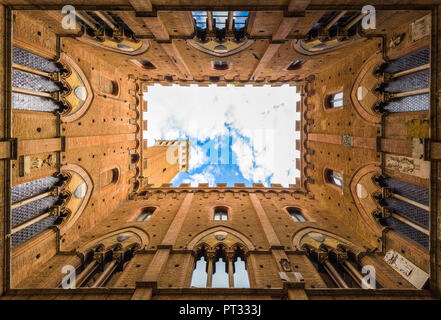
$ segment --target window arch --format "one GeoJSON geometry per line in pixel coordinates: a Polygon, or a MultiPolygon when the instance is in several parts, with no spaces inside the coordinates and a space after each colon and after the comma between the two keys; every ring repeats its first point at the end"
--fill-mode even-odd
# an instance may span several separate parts
{"type": "Polygon", "coordinates": [[[238,245],[231,248],[226,248],[223,244],[219,244],[214,249],[210,249],[204,245],[199,248],[195,253],[195,265],[193,271],[190,287],[226,288],[249,288],[250,286],[249,277],[247,269],[247,264],[245,251],[238,245]]]}
{"type": "MultiPolygon", "coordinates": [[[[363,288],[363,280],[362,268],[363,266],[357,258],[357,255],[364,249],[337,236],[322,230],[311,228],[306,228],[295,235],[293,241],[295,247],[304,251],[311,262],[328,288],[363,288]]],[[[367,279],[364,285],[373,289],[382,287],[380,283],[367,279]]]]}
{"type": "Polygon", "coordinates": [[[327,109],[343,108],[343,100],[344,94],[343,96],[343,91],[339,91],[339,92],[334,93],[327,96],[326,98],[325,105],[327,109]]]}
{"type": "Polygon", "coordinates": [[[291,217],[295,222],[306,222],[307,220],[304,216],[301,210],[297,208],[293,207],[287,207],[286,209],[291,217]]]}
{"type": "MultiPolygon", "coordinates": [[[[216,288],[229,288],[229,273],[234,271],[229,270],[229,264],[227,261],[227,257],[225,249],[221,244],[215,249],[214,259],[208,261],[210,268],[210,262],[212,267],[211,280],[212,284],[211,287],[216,288]]],[[[207,278],[211,275],[208,273],[207,278]]]]}
{"type": "Polygon", "coordinates": [[[147,208],[143,208],[141,212],[137,218],[136,221],[148,221],[151,217],[156,209],[155,207],[145,207],[147,208]]]}
{"type": "Polygon", "coordinates": [[[100,177],[101,183],[101,188],[106,187],[117,183],[119,179],[119,169],[117,168],[112,168],[101,173],[100,177]]]}
{"type": "Polygon", "coordinates": [[[325,173],[324,174],[325,178],[325,182],[326,182],[340,189],[344,188],[343,187],[343,174],[340,172],[330,169],[325,169],[325,173]]]}
{"type": "Polygon", "coordinates": [[[223,206],[218,206],[214,208],[213,219],[215,221],[227,221],[229,217],[228,216],[229,209],[227,207],[223,206]]]}
{"type": "Polygon", "coordinates": [[[206,287],[207,279],[207,256],[206,251],[204,247],[201,248],[201,249],[196,252],[195,259],[195,263],[192,275],[191,284],[190,282],[190,287],[206,287]]]}
{"type": "MultiPolygon", "coordinates": [[[[113,287],[118,279],[117,274],[121,274],[126,268],[129,262],[133,257],[141,246],[139,235],[131,232],[122,232],[103,239],[85,252],[84,257],[84,262],[75,271],[77,275],[74,284],[75,288],[85,287],[92,288],[96,288],[109,286],[113,287]]],[[[72,283],[64,283],[64,279],[57,285],[63,287],[72,283]]]]}

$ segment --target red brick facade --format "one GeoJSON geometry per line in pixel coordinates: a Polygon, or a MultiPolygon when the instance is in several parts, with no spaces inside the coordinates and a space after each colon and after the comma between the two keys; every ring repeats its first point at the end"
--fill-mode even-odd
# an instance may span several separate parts
{"type": "MultiPolygon", "coordinates": [[[[428,1],[426,10],[405,10],[416,4],[405,0],[398,8],[390,1],[371,1],[377,9],[376,29],[350,34],[334,48],[317,53],[305,53],[306,39],[317,22],[332,18],[333,10],[348,10],[345,1],[333,1],[331,11],[326,1],[278,1],[269,8],[265,1],[218,1],[216,10],[227,7],[249,12],[244,38],[236,44],[227,43],[227,55],[214,54],[198,37],[191,13],[205,3],[176,5],[175,1],[100,0],[91,5],[81,0],[70,1],[94,21],[122,21],[134,33],[131,38],[124,34],[120,40],[97,41],[87,28],[62,29],[61,6],[45,0],[29,2],[0,0],[1,97],[0,136],[1,203],[0,234],[1,261],[0,294],[2,299],[300,299],[433,299],[440,293],[439,234],[439,154],[438,87],[440,32],[439,9],[435,1],[428,1]],[[141,134],[148,129],[145,118],[147,86],[155,83],[189,85],[291,85],[302,95],[297,107],[302,116],[296,125],[302,136],[295,147],[302,152],[297,164],[302,176],[287,188],[274,184],[267,188],[259,184],[209,187],[205,184],[174,187],[168,184],[180,170],[177,164],[167,163],[165,146],[148,147],[141,134]],[[10,56],[13,47],[59,63],[68,70],[59,81],[71,89],[59,94],[58,101],[68,104],[69,108],[61,113],[19,109],[11,102],[20,89],[13,85],[13,71],[23,67],[10,56]],[[390,98],[380,89],[387,84],[381,66],[428,47],[431,54],[429,63],[419,67],[430,72],[430,107],[423,110],[377,112],[390,98]],[[14,187],[53,176],[61,180],[57,195],[63,198],[56,215],[60,221],[16,245],[14,237],[27,226],[12,223],[14,209],[23,206],[23,200],[13,201],[14,187]],[[225,260],[235,259],[234,250],[244,255],[250,288],[191,288],[191,281],[195,264],[202,255],[213,264],[222,250],[225,260]],[[390,210],[390,198],[401,199],[398,191],[380,184],[379,179],[387,179],[416,186],[431,193],[428,205],[408,197],[402,201],[428,213],[427,226],[390,210]],[[409,25],[428,15],[433,27],[431,34],[412,40],[409,34],[397,40],[398,35],[409,32],[409,25]],[[73,266],[82,285],[67,292],[60,287],[66,265],[73,266]],[[419,272],[420,278],[403,275],[387,257],[391,250],[404,259],[401,265],[419,272]],[[375,267],[377,290],[362,289],[363,266],[375,267]],[[343,91],[343,107],[330,108],[330,96],[343,91]],[[226,208],[229,219],[220,222],[212,218],[216,207],[226,208]],[[409,237],[409,226],[430,243],[426,247],[409,237]],[[73,96],[77,87],[84,87],[85,99],[81,103],[73,96]],[[213,60],[225,60],[229,67],[221,71],[213,67],[213,60]],[[290,214],[290,208],[298,209],[305,221],[296,221],[290,214]],[[426,274],[429,278],[427,284],[418,288],[418,282],[426,274]],[[303,60],[299,69],[289,69],[295,60],[303,60]],[[92,12],[104,12],[100,20],[92,12]]],[[[360,11],[364,1],[352,1],[350,11],[360,11]]]]}

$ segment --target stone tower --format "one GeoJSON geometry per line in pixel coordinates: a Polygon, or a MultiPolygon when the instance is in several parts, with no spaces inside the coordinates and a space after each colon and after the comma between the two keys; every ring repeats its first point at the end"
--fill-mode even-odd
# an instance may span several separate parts
{"type": "Polygon", "coordinates": [[[147,179],[147,183],[157,187],[170,182],[179,172],[187,172],[189,168],[188,168],[190,153],[190,147],[189,140],[156,140],[154,146],[148,147],[145,152],[143,166],[144,164],[145,171],[144,175],[147,179]]]}

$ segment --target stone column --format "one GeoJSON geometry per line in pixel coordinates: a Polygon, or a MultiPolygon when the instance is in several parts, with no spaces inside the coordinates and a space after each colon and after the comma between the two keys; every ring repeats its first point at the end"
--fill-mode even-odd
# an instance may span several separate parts
{"type": "Polygon", "coordinates": [[[233,251],[228,251],[226,252],[226,256],[228,267],[229,283],[229,287],[231,288],[234,288],[234,264],[235,252],[233,251]]]}
{"type": "Polygon", "coordinates": [[[93,288],[102,287],[102,286],[107,279],[109,278],[116,268],[117,266],[117,261],[115,260],[110,261],[104,270],[92,286],[93,288]]]}
{"type": "Polygon", "coordinates": [[[346,260],[341,263],[342,266],[355,282],[361,287],[362,287],[363,276],[361,274],[358,270],[356,266],[352,264],[353,263],[347,260],[346,260]]]}
{"type": "Polygon", "coordinates": [[[207,255],[207,282],[206,286],[207,288],[211,288],[212,286],[212,281],[214,266],[214,260],[216,256],[216,252],[214,251],[208,251],[206,257],[207,255]]]}
{"type": "Polygon", "coordinates": [[[326,259],[323,262],[323,264],[326,270],[330,276],[337,284],[340,288],[349,288],[349,287],[345,282],[341,276],[338,272],[329,261],[330,260],[326,259]]]}

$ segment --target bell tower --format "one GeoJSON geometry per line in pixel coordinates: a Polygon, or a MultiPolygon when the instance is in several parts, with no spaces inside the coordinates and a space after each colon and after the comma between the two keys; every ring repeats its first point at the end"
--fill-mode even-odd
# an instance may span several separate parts
{"type": "Polygon", "coordinates": [[[163,184],[168,183],[180,172],[188,172],[189,154],[190,145],[188,139],[186,140],[155,140],[154,146],[147,148],[144,163],[146,167],[145,174],[148,180],[148,184],[158,187],[163,184]]]}

